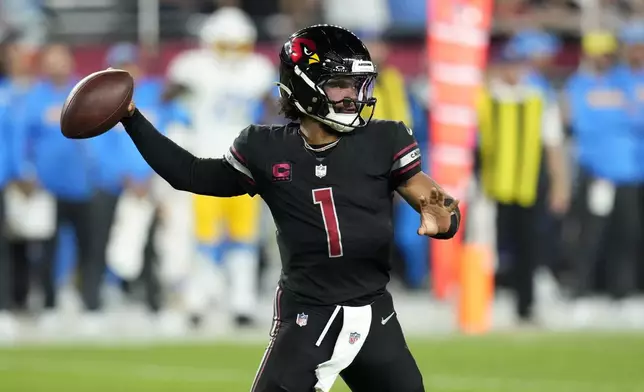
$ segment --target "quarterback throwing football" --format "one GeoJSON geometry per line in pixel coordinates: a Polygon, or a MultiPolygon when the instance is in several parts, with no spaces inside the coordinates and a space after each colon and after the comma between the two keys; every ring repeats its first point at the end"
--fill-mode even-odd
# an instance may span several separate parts
{"type": "Polygon", "coordinates": [[[177,189],[203,195],[226,197],[260,194],[274,216],[282,262],[282,274],[274,299],[274,320],[270,333],[270,341],[251,388],[252,392],[282,392],[329,391],[339,375],[354,392],[424,392],[422,376],[406,343],[386,286],[390,278],[389,256],[392,243],[392,193],[397,192],[421,214],[418,234],[448,240],[458,231],[460,217],[458,201],[451,198],[420,169],[421,154],[411,130],[399,122],[371,120],[362,116],[363,109],[377,105],[372,93],[377,73],[368,51],[359,38],[349,31],[337,26],[317,25],[295,32],[282,47],[280,55],[280,93],[283,114],[293,122],[285,126],[251,125],[242,131],[223,158],[197,158],[159,133],[131,103],[130,116],[121,120],[141,154],[155,171],[177,189]]]}

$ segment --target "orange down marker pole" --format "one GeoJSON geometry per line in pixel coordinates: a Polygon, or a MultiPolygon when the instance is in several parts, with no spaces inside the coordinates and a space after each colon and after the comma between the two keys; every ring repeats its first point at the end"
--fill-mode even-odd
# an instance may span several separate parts
{"type": "MultiPolygon", "coordinates": [[[[481,85],[487,60],[492,0],[428,0],[427,49],[431,97],[431,108],[429,116],[430,132],[430,169],[432,177],[452,195],[462,200],[460,205],[464,217],[466,208],[464,200],[473,169],[473,151],[476,141],[476,98],[481,85]]],[[[487,294],[490,286],[490,250],[482,245],[470,245],[463,242],[465,216],[459,234],[451,241],[433,241],[431,251],[431,272],[434,295],[439,299],[447,299],[451,293],[458,294],[458,317],[461,330],[469,332],[481,332],[487,328],[491,296],[487,294]]]]}

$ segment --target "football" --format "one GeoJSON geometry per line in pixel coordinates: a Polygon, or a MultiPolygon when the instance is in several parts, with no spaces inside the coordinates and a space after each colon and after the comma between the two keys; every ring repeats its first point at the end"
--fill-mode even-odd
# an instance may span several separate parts
{"type": "Polygon", "coordinates": [[[117,125],[120,120],[127,115],[127,110],[133,96],[134,82],[130,74],[124,70],[114,69],[107,69],[89,75],[76,84],[65,101],[61,114],[60,124],[62,133],[65,137],[73,139],[82,139],[94,137],[104,133],[117,125]]]}

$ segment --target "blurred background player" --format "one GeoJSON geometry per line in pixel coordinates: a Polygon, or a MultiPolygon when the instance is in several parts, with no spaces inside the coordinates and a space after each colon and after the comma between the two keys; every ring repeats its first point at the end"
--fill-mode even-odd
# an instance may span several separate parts
{"type": "Polygon", "coordinates": [[[486,87],[481,100],[478,115],[479,133],[480,176],[483,189],[486,195],[496,203],[497,248],[501,259],[500,268],[497,272],[510,286],[516,297],[516,316],[521,323],[531,323],[535,321],[533,312],[534,294],[534,274],[539,261],[540,239],[538,232],[540,216],[547,211],[560,215],[566,212],[569,203],[568,180],[563,150],[564,136],[559,108],[556,101],[548,100],[542,92],[526,81],[526,55],[516,41],[511,41],[503,49],[498,74],[492,76],[486,87]]]}
{"type": "MultiPolygon", "coordinates": [[[[8,280],[11,276],[12,282],[11,288],[14,306],[17,310],[24,311],[27,307],[27,302],[33,269],[31,265],[30,251],[37,256],[42,256],[41,241],[31,241],[35,238],[23,229],[28,229],[25,224],[24,209],[34,208],[28,203],[34,194],[30,190],[30,185],[15,180],[13,185],[6,188],[3,197],[5,204],[6,236],[10,244],[12,265],[11,274],[5,276],[8,280]]],[[[5,38],[0,47],[4,77],[0,81],[1,98],[3,111],[2,122],[0,126],[8,139],[4,148],[9,148],[13,144],[14,148],[18,147],[19,138],[15,137],[16,113],[20,113],[26,96],[29,91],[34,78],[36,61],[33,50],[21,42],[16,32],[10,32],[5,38]]],[[[23,155],[14,149],[14,155],[9,161],[14,167],[12,176],[16,176],[17,160],[23,155]]],[[[41,215],[43,222],[45,217],[41,215]]]]}
{"type": "MultiPolygon", "coordinates": [[[[185,99],[193,120],[194,140],[192,149],[197,156],[220,157],[242,128],[258,120],[259,106],[269,93],[276,74],[269,60],[253,52],[257,34],[256,28],[246,14],[238,8],[224,7],[215,12],[205,22],[200,32],[201,48],[181,54],[169,67],[168,78],[171,84],[170,92],[183,92],[185,99]]],[[[194,196],[194,208],[197,239],[199,243],[197,263],[202,265],[197,269],[206,272],[196,272],[196,280],[188,290],[194,292],[188,295],[189,306],[193,308],[194,320],[198,322],[209,298],[203,290],[217,297],[224,284],[223,264],[227,267],[230,286],[230,308],[238,325],[251,324],[256,302],[258,254],[257,244],[261,202],[248,196],[242,196],[228,199],[194,196]]]]}
{"type": "MultiPolygon", "coordinates": [[[[523,82],[541,92],[547,101],[558,103],[559,95],[552,81],[556,74],[555,60],[561,45],[560,40],[552,34],[543,30],[532,28],[521,30],[511,37],[509,45],[513,46],[525,56],[525,72],[523,72],[523,82]]],[[[565,221],[566,215],[560,213],[554,214],[547,210],[539,218],[538,228],[540,237],[544,238],[543,244],[539,253],[539,266],[548,267],[556,279],[562,278],[566,265],[561,244],[562,226],[565,221]]],[[[548,275],[539,274],[543,277],[547,277],[548,275]]],[[[565,155],[570,155],[567,150],[565,155]]]]}
{"type": "MultiPolygon", "coordinates": [[[[44,240],[49,240],[54,235],[55,210],[51,196],[44,189],[35,189],[31,181],[14,181],[4,192],[6,227],[6,235],[10,244],[12,264],[12,292],[15,309],[21,312],[27,311],[30,288],[34,286],[32,279],[35,275],[33,266],[42,265],[44,240]]],[[[32,52],[19,42],[12,42],[5,48],[7,56],[6,101],[6,112],[1,126],[10,138],[6,148],[13,147],[13,156],[10,160],[14,167],[12,176],[16,176],[24,154],[20,137],[16,129],[24,109],[25,101],[38,70],[34,69],[38,64],[32,52]]]]}
{"type": "MultiPolygon", "coordinates": [[[[0,65],[2,72],[0,76],[0,224],[3,228],[7,225],[6,218],[8,212],[5,203],[4,196],[6,189],[14,178],[16,169],[16,160],[21,155],[16,150],[19,146],[13,134],[12,121],[12,115],[15,102],[22,95],[17,73],[19,69],[28,70],[26,62],[19,64],[18,47],[5,41],[0,48],[2,61],[0,65]]],[[[25,281],[22,277],[25,273],[25,267],[16,264],[11,256],[9,246],[9,238],[4,235],[0,237],[0,341],[11,340],[16,336],[18,326],[13,316],[9,311],[13,304],[14,300],[20,300],[24,290],[19,285],[25,281]]]]}
{"type": "Polygon", "coordinates": [[[57,235],[65,224],[73,227],[78,253],[79,288],[86,313],[83,319],[86,332],[95,333],[101,329],[101,303],[99,297],[104,268],[100,261],[92,257],[91,201],[93,193],[90,173],[94,163],[90,144],[64,138],[60,131],[60,113],[64,102],[77,80],[74,76],[74,64],[69,48],[62,44],[52,44],[45,48],[42,54],[42,79],[34,85],[26,99],[23,112],[19,114],[15,131],[23,140],[21,166],[19,173],[21,180],[34,188],[41,188],[52,194],[56,200],[56,234],[47,242],[41,274],[45,298],[45,313],[42,320],[47,329],[60,327],[57,311],[57,290],[64,282],[58,280],[56,271],[57,235]]]}
{"type": "MultiPolygon", "coordinates": [[[[568,118],[571,126],[579,172],[575,211],[580,220],[581,229],[576,255],[574,296],[576,300],[573,315],[576,325],[582,327],[589,326],[594,312],[591,297],[597,274],[604,254],[610,255],[610,267],[607,271],[606,287],[611,298],[624,305],[622,301],[634,293],[636,282],[636,269],[642,229],[641,214],[642,207],[640,190],[644,179],[641,162],[641,143],[642,135],[638,133],[638,124],[637,101],[632,107],[629,103],[629,92],[636,88],[634,74],[616,67],[617,39],[610,31],[593,31],[585,34],[582,41],[585,58],[582,66],[568,81],[565,89],[568,111],[568,118]]],[[[630,313],[627,306],[617,306],[612,309],[620,311],[613,317],[624,318],[630,313]]],[[[627,38],[627,44],[633,42],[627,38]]]]}
{"type": "MultiPolygon", "coordinates": [[[[94,221],[97,226],[94,235],[101,242],[96,257],[101,257],[115,274],[120,277],[123,289],[128,293],[137,294],[139,285],[143,286],[145,302],[150,313],[157,314],[161,309],[163,292],[160,277],[160,268],[155,234],[160,222],[160,204],[154,186],[155,174],[128,141],[122,125],[118,124],[114,132],[109,132],[96,139],[96,144],[101,144],[100,167],[104,165],[107,179],[104,183],[102,195],[98,198],[95,208],[96,213],[101,213],[94,221]]],[[[166,102],[161,99],[165,81],[159,78],[147,76],[142,65],[141,55],[137,46],[129,43],[120,43],[111,47],[106,56],[106,66],[126,70],[134,77],[136,88],[134,98],[141,109],[160,130],[164,131],[174,122],[188,123],[187,115],[178,106],[174,100],[166,102]]]]}

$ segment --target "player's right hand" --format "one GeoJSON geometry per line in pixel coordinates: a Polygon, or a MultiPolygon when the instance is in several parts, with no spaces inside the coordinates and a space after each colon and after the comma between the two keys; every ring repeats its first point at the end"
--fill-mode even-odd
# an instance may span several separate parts
{"type": "Polygon", "coordinates": [[[460,200],[455,200],[448,206],[445,205],[446,194],[441,189],[433,188],[429,198],[422,196],[420,198],[420,213],[421,223],[417,233],[421,235],[431,236],[449,231],[451,224],[451,216],[456,210],[460,200]]]}

